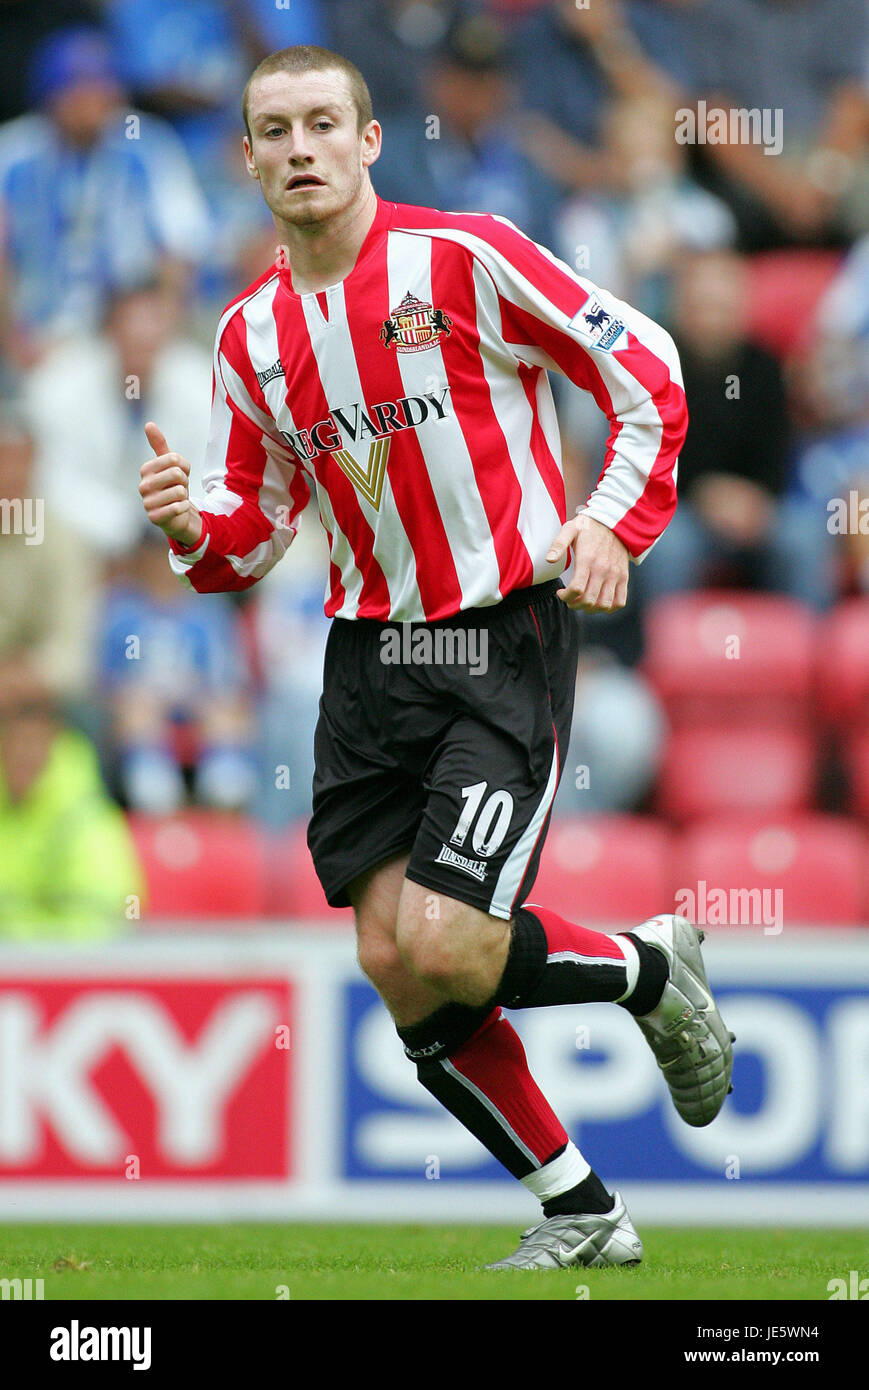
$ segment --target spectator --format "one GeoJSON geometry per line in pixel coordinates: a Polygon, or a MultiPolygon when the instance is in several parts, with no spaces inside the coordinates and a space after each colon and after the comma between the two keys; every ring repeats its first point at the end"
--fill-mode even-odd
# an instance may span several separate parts
{"type": "Polygon", "coordinates": [[[48,503],[100,560],[126,554],[147,530],[138,491],[139,467],[147,444],[142,426],[151,418],[162,420],[174,447],[191,461],[195,488],[199,482],[208,431],[211,388],[211,357],[206,349],[178,335],[178,296],[154,280],[113,293],[107,304],[104,334],[78,335],[56,346],[24,382],[24,401],[37,443],[37,482],[48,503]]]}
{"type": "Polygon", "coordinates": [[[380,119],[399,113],[411,113],[418,108],[427,73],[451,23],[462,10],[459,0],[331,0],[329,7],[330,46],[358,65],[365,74],[376,116],[380,119]]]}
{"type": "Polygon", "coordinates": [[[681,14],[659,0],[598,0],[582,9],[571,0],[551,0],[518,30],[516,48],[521,67],[524,148],[544,172],[567,190],[609,187],[620,172],[602,143],[609,103],[614,100],[665,99],[672,111],[676,95],[693,87],[680,26],[681,14]]]}
{"type": "Polygon", "coordinates": [[[211,254],[200,268],[194,307],[196,336],[204,341],[213,338],[214,328],[228,302],[260,275],[276,259],[277,239],[273,219],[263,199],[252,195],[250,178],[245,165],[238,122],[239,116],[230,132],[222,137],[219,147],[213,153],[206,189],[214,233],[211,242],[211,254]]]}
{"type": "Polygon", "coordinates": [[[776,151],[775,158],[766,154],[762,140],[738,138],[698,144],[697,153],[710,187],[729,202],[739,222],[741,250],[756,251],[798,244],[840,245],[854,235],[853,215],[861,204],[865,210],[869,167],[865,156],[869,131],[869,97],[865,85],[869,43],[869,15],[864,0],[699,0],[682,15],[698,70],[698,92],[708,111],[757,110],[770,122],[768,147],[776,151]]]}
{"type": "Polygon", "coordinates": [[[784,386],[778,361],[746,339],[744,328],[747,299],[744,262],[734,254],[724,251],[685,256],[676,276],[674,334],[679,350],[691,419],[679,464],[680,504],[670,525],[637,572],[647,597],[699,587],[707,579],[710,562],[735,568],[742,584],[783,592],[823,609],[832,601],[834,582],[830,538],[815,509],[783,496],[789,431],[784,386]]]}
{"type": "Polygon", "coordinates": [[[72,29],[53,34],[36,53],[32,77],[33,96],[40,109],[6,125],[0,132],[0,213],[4,235],[0,268],[0,347],[19,368],[31,365],[60,337],[98,327],[109,290],[152,273],[178,289],[185,287],[190,266],[208,253],[208,212],[191,166],[171,128],[159,119],[128,111],[105,38],[96,30],[72,29]]]}
{"type": "Polygon", "coordinates": [[[336,7],[336,0],[292,0],[291,4],[276,4],[274,0],[229,0],[240,33],[247,46],[251,66],[255,65],[271,52],[297,44],[324,45],[329,41],[328,17],[336,7]]]}
{"type": "Polygon", "coordinates": [[[835,316],[825,311],[839,300],[844,283],[856,288],[856,266],[851,264],[842,286],[835,286],[818,317],[817,332],[806,352],[792,366],[800,428],[797,438],[789,484],[790,495],[805,507],[814,507],[819,523],[832,537],[843,570],[843,588],[869,594],[869,334],[850,335],[847,328],[860,322],[856,304],[852,313],[835,316]]]}
{"type": "Polygon", "coordinates": [[[853,340],[862,344],[864,350],[869,351],[869,233],[855,244],[822,299],[818,309],[817,330],[818,334],[853,340]]]}
{"type": "MultiPolygon", "coordinates": [[[[565,261],[582,274],[605,286],[659,322],[669,317],[672,270],[685,250],[729,245],[735,234],[735,222],[726,204],[697,185],[688,172],[685,150],[673,140],[673,104],[655,95],[613,101],[604,122],[603,150],[612,171],[609,186],[574,193],[567,199],[559,216],[555,248],[565,261]]],[[[562,429],[571,449],[584,457],[589,492],[607,444],[608,423],[590,394],[561,379],[556,385],[562,429]]]]}
{"type": "Polygon", "coordinates": [[[324,530],[314,518],[304,519],[286,559],[261,581],[252,600],[253,623],[262,684],[259,718],[261,759],[263,767],[262,788],[255,810],[270,825],[281,826],[310,814],[313,771],[313,741],[322,687],[324,651],[331,625],[324,613],[324,575],[328,567],[328,546],[324,530]]]}
{"type": "Polygon", "coordinates": [[[485,210],[508,218],[536,241],[552,244],[551,217],[556,196],[554,187],[522,153],[517,129],[510,119],[512,92],[508,48],[502,28],[484,14],[463,18],[455,24],[425,77],[422,90],[431,112],[399,115],[384,122],[384,147],[373,177],[380,198],[460,211],[485,210]]]}
{"type": "Polygon", "coordinates": [[[120,78],[141,106],[173,123],[189,155],[201,170],[215,142],[230,126],[238,124],[238,112],[249,65],[235,20],[234,6],[226,0],[107,0],[105,20],[120,78]]]}
{"type": "Polygon", "coordinates": [[[277,5],[274,0],[108,0],[104,16],[122,79],[143,107],[171,121],[209,191],[213,169],[222,163],[222,145],[229,134],[239,135],[241,95],[250,70],[269,52],[298,43],[321,43],[325,34],[318,0],[292,0],[292,4],[277,5]]]}
{"type": "Polygon", "coordinates": [[[491,10],[502,21],[508,23],[515,23],[525,19],[533,12],[543,7],[550,0],[483,0],[485,7],[491,10]]]}
{"type": "Polygon", "coordinates": [[[38,681],[57,701],[80,703],[88,691],[93,673],[93,630],[99,578],[87,548],[61,516],[38,493],[33,484],[33,441],[24,419],[7,405],[0,415],[0,653],[0,697],[38,681]]]}
{"type": "Polygon", "coordinates": [[[28,692],[20,685],[13,699],[8,693],[0,701],[0,939],[34,942],[44,940],[87,942],[119,934],[139,915],[143,885],[142,874],[124,817],[108,796],[100,778],[96,754],[84,735],[65,726],[47,692],[34,683],[28,692]]]}
{"type": "Polygon", "coordinates": [[[564,259],[653,318],[660,319],[669,313],[669,286],[675,263],[687,248],[706,249],[730,245],[735,237],[736,225],[728,206],[695,183],[688,170],[685,149],[674,141],[672,104],[654,96],[613,102],[604,123],[604,148],[614,170],[610,187],[577,194],[568,201],[561,216],[558,245],[564,259]]]}
{"type": "Polygon", "coordinates": [[[653,784],[660,763],[666,732],[666,722],[659,700],[639,672],[629,670],[615,662],[599,647],[583,651],[577,677],[576,702],[564,774],[555,802],[555,814],[587,814],[626,813],[638,810],[653,784]]]}
{"type": "Polygon", "coordinates": [[[93,17],[94,5],[86,0],[52,0],[51,5],[34,5],[31,0],[4,0],[0,7],[0,53],[2,57],[2,82],[0,86],[0,124],[24,114],[29,107],[28,73],[34,53],[47,36],[56,30],[89,23],[93,17]]]}
{"type": "Polygon", "coordinates": [[[205,603],[179,582],[167,563],[163,536],[153,530],[132,555],[127,579],[108,591],[99,645],[102,688],[106,691],[114,739],[120,755],[120,785],[125,802],[134,810],[164,815],[179,809],[186,797],[182,765],[193,767],[197,800],[207,805],[228,810],[246,809],[256,790],[256,764],[247,667],[236,607],[222,595],[210,596],[205,603]],[[179,743],[186,736],[188,751],[179,743]]]}

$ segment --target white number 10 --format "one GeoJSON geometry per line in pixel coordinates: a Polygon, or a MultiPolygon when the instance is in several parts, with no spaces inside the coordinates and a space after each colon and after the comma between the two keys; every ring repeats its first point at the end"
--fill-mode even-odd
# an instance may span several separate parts
{"type": "Polygon", "coordinates": [[[475,852],[482,857],[488,857],[497,852],[506,836],[512,818],[514,803],[512,795],[505,790],[494,791],[480,808],[488,786],[486,781],[461,789],[461,794],[466,803],[450,840],[452,844],[462,847],[475,816],[476,823],[472,837],[472,845],[475,852]]]}

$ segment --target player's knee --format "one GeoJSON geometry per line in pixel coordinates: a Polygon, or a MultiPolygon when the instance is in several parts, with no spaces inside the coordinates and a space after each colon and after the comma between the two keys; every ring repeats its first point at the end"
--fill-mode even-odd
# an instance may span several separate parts
{"type": "Polygon", "coordinates": [[[357,957],[361,970],[378,990],[389,986],[398,976],[406,973],[406,967],[399,952],[393,935],[377,930],[367,930],[359,929],[357,944],[357,957]]]}
{"type": "Polygon", "coordinates": [[[422,981],[438,992],[447,993],[462,981],[464,973],[461,948],[456,933],[447,922],[433,922],[411,913],[399,916],[396,941],[399,953],[408,968],[422,981]]]}

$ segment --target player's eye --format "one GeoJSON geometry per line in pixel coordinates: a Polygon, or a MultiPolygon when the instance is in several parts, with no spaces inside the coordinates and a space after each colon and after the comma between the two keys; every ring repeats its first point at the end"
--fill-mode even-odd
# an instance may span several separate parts
{"type": "Polygon", "coordinates": [[[283,128],[278,126],[272,126],[267,129],[264,133],[266,137],[269,137],[276,134],[279,135],[283,133],[283,128]]]}
{"type": "Polygon", "coordinates": [[[321,119],[315,123],[315,129],[328,129],[332,128],[332,122],[327,119],[321,119]]]}

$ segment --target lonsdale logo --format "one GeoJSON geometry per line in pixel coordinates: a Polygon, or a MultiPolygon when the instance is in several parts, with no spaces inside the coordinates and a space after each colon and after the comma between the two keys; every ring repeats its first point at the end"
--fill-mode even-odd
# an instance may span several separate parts
{"type": "Polygon", "coordinates": [[[369,408],[364,403],[356,402],[349,406],[335,407],[328,415],[311,427],[290,433],[282,431],[283,438],[302,463],[309,463],[324,453],[331,454],[356,489],[362,494],[375,510],[379,509],[392,435],[406,429],[419,427],[433,415],[436,421],[443,420],[448,414],[446,399],[449,394],[449,386],[441,390],[379,403],[369,408]],[[364,463],[347,447],[347,443],[364,445],[368,441],[367,458],[364,463]]]}

